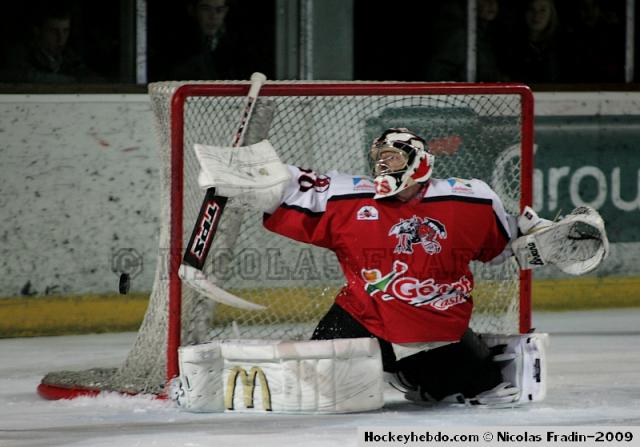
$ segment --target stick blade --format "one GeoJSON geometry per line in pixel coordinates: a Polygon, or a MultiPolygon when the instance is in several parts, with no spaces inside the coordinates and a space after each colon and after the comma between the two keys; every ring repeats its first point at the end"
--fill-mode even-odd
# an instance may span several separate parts
{"type": "Polygon", "coordinates": [[[263,310],[267,307],[253,303],[242,298],[236,296],[222,289],[217,286],[205,276],[203,272],[193,267],[186,264],[182,264],[179,269],[179,276],[184,283],[204,296],[217,302],[241,309],[250,310],[263,310]]]}

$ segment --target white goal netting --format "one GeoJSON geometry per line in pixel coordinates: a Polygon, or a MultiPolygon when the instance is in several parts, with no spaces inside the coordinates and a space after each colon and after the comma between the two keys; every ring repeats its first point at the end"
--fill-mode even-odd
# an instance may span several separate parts
{"type": "MultiPolygon", "coordinates": [[[[263,229],[261,213],[234,208],[229,202],[203,272],[216,276],[221,287],[251,301],[268,306],[266,311],[245,311],[214,303],[179,284],[175,273],[181,258],[171,259],[172,247],[171,229],[182,224],[182,247],[186,246],[205,192],[197,188],[198,165],[192,148],[194,143],[230,145],[244,104],[247,84],[216,82],[194,84],[194,89],[183,87],[178,98],[173,95],[184,83],[151,83],[149,90],[159,136],[158,146],[162,167],[162,198],[160,246],[157,272],[149,306],[134,346],[121,368],[72,373],[52,373],[45,378],[50,383],[73,387],[75,382],[85,382],[77,386],[132,392],[162,393],[168,375],[174,374],[177,344],[194,344],[217,338],[307,339],[344,281],[333,253],[284,239],[263,229]],[[176,324],[178,306],[182,312],[176,324]]],[[[523,103],[529,93],[526,88],[467,85],[364,83],[296,83],[274,82],[264,86],[259,102],[274,101],[276,109],[268,137],[284,162],[324,172],[334,169],[347,173],[367,175],[367,152],[372,139],[388,127],[406,127],[432,141],[458,137],[462,142],[455,154],[436,156],[434,178],[480,178],[490,184],[502,198],[508,212],[518,214],[524,194],[530,196],[529,176],[522,176],[522,165],[530,166],[532,122],[523,103]]],[[[495,266],[473,265],[476,282],[472,327],[480,333],[519,333],[528,320],[527,288],[521,289],[521,277],[514,261],[495,266]]]]}

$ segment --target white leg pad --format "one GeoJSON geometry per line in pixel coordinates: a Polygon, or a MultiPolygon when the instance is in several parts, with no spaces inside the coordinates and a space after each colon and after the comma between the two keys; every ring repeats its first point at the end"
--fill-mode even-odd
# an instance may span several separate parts
{"type": "Polygon", "coordinates": [[[288,341],[240,340],[222,342],[221,347],[224,364],[222,377],[225,389],[225,410],[245,412],[266,411],[289,413],[342,413],[367,411],[381,408],[384,402],[383,397],[382,363],[378,341],[370,338],[296,342],[288,341]]]}
{"type": "Polygon", "coordinates": [[[490,347],[498,345],[506,345],[504,353],[494,360],[503,362],[502,374],[505,382],[509,382],[521,390],[518,403],[536,402],[544,399],[546,395],[547,377],[546,348],[549,343],[548,334],[538,333],[529,334],[501,335],[482,334],[482,337],[490,347]]]}
{"type": "Polygon", "coordinates": [[[219,340],[204,344],[180,347],[178,351],[180,375],[178,383],[179,389],[175,390],[175,397],[178,405],[188,411],[197,412],[219,412],[224,411],[224,395],[222,377],[223,361],[219,340]]]}
{"type": "Polygon", "coordinates": [[[381,355],[377,340],[369,338],[314,341],[299,341],[228,340],[183,347],[179,349],[180,376],[173,394],[179,406],[188,411],[197,412],[233,412],[332,413],[360,412],[378,409],[383,406],[383,377],[381,355]]]}

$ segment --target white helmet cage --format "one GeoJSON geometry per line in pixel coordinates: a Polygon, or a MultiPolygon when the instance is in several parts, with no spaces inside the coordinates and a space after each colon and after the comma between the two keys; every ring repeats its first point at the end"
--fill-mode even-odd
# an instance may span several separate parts
{"type": "Polygon", "coordinates": [[[414,184],[427,181],[431,176],[434,158],[429,151],[424,139],[405,128],[391,128],[386,130],[377,138],[373,142],[370,152],[371,169],[376,190],[375,199],[392,196],[414,184]],[[403,155],[405,162],[402,167],[392,170],[387,159],[381,158],[382,152],[395,152],[403,155]]]}

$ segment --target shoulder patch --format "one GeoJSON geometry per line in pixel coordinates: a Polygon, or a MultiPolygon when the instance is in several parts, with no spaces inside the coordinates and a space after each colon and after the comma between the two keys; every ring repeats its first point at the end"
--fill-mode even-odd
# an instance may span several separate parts
{"type": "Polygon", "coordinates": [[[353,188],[353,192],[375,192],[375,186],[373,182],[370,178],[366,177],[362,177],[354,176],[352,179],[353,188]]]}
{"type": "Polygon", "coordinates": [[[456,196],[464,198],[493,199],[495,195],[488,185],[483,181],[478,179],[467,179],[455,177],[451,177],[447,179],[432,179],[431,184],[426,193],[424,198],[432,198],[446,196],[456,196]]]}
{"type": "Polygon", "coordinates": [[[330,197],[335,198],[342,196],[347,196],[363,194],[375,194],[375,187],[372,180],[365,176],[356,176],[343,174],[333,171],[328,173],[332,177],[332,182],[330,192],[330,197]]]}
{"type": "Polygon", "coordinates": [[[455,194],[469,194],[474,195],[474,190],[472,180],[454,177],[450,177],[447,181],[448,184],[451,188],[451,192],[455,194]]]}

